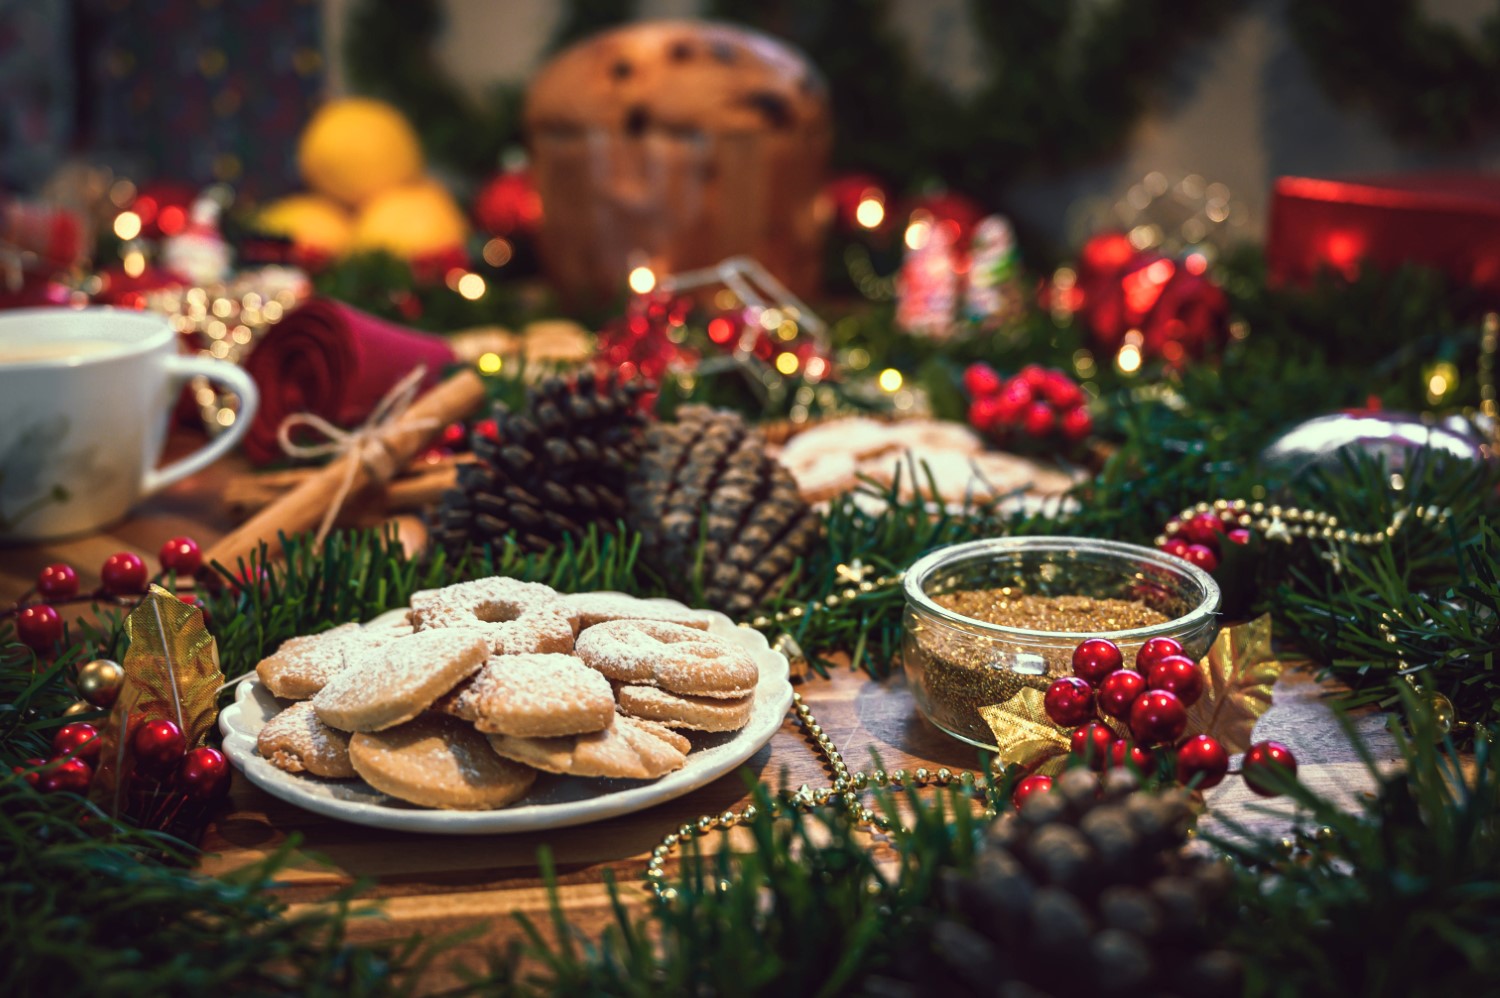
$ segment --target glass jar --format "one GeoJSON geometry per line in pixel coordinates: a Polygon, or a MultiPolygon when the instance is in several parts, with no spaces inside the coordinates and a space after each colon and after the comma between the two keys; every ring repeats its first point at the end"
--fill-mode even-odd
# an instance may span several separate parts
{"type": "Polygon", "coordinates": [[[1054,678],[1071,674],[1071,655],[1078,644],[1090,637],[1106,637],[1122,648],[1128,668],[1141,644],[1153,637],[1172,637],[1196,660],[1205,655],[1218,630],[1219,587],[1209,574],[1185,561],[1150,548],[1118,542],[1068,537],[1018,537],[976,541],[942,548],[920,559],[905,574],[903,667],[920,711],[947,734],[979,747],[995,749],[995,736],[978,708],[1007,701],[1023,686],[1044,690],[1054,678]],[[939,605],[932,597],[971,590],[1009,589],[1008,595],[1078,596],[1139,602],[1169,618],[1166,622],[1127,630],[1094,632],[1033,630],[984,622],[939,605]]]}

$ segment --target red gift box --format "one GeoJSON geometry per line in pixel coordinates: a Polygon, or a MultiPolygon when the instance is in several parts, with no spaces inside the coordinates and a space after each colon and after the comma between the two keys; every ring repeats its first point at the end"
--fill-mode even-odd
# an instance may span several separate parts
{"type": "Polygon", "coordinates": [[[1282,176],[1274,186],[1266,251],[1271,280],[1283,283],[1303,283],[1328,267],[1352,279],[1364,261],[1387,269],[1408,262],[1440,269],[1452,279],[1500,299],[1500,176],[1468,173],[1425,172],[1341,181],[1282,176]]]}

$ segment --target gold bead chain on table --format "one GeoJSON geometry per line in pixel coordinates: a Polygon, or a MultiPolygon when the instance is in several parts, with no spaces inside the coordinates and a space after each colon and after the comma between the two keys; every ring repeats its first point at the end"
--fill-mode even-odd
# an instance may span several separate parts
{"type": "MultiPolygon", "coordinates": [[[[945,767],[933,771],[921,766],[909,774],[905,769],[850,772],[840,752],[815,718],[800,693],[793,693],[793,711],[805,734],[827,762],[833,774],[833,785],[814,790],[804,785],[785,800],[772,800],[770,810],[773,815],[789,809],[805,812],[838,801],[858,824],[877,829],[889,829],[890,819],[864,806],[861,792],[874,787],[895,786],[918,788],[929,786],[944,787],[956,782],[977,799],[988,799],[987,779],[968,771],[955,772],[945,767]]],[[[665,836],[652,852],[645,873],[646,886],[660,902],[670,902],[676,898],[676,889],[665,885],[664,863],[674,850],[695,836],[704,836],[716,829],[728,829],[753,821],[759,812],[755,805],[747,805],[741,812],[726,811],[718,815],[705,815],[665,836]]],[[[987,819],[995,818],[994,808],[986,807],[983,813],[987,819]]]]}
{"type": "Polygon", "coordinates": [[[862,595],[889,588],[899,584],[903,577],[903,573],[897,572],[885,575],[873,580],[866,578],[873,568],[862,564],[857,560],[850,564],[840,564],[836,569],[837,578],[850,584],[838,593],[831,594],[820,601],[806,606],[798,605],[771,615],[762,615],[747,623],[740,625],[757,629],[802,618],[807,614],[818,610],[835,608],[862,595]]]}
{"type": "Polygon", "coordinates": [[[1298,538],[1323,539],[1341,543],[1369,546],[1384,543],[1394,537],[1412,519],[1439,525],[1451,517],[1451,509],[1434,506],[1408,506],[1398,509],[1386,527],[1370,532],[1351,531],[1341,526],[1336,516],[1320,511],[1240,499],[1216,499],[1212,503],[1202,502],[1182,510],[1155,542],[1159,547],[1180,530],[1180,521],[1205,513],[1230,514],[1235,525],[1260,531],[1267,540],[1289,543],[1298,538]]]}

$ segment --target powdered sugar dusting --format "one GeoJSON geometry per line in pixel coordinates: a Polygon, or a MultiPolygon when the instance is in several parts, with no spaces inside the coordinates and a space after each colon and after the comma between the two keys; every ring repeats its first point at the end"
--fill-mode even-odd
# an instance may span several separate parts
{"type": "Polygon", "coordinates": [[[576,630],[582,630],[611,620],[636,619],[665,621],[706,631],[712,618],[707,612],[663,605],[616,593],[580,593],[562,596],[561,599],[576,630]]]}
{"type": "Polygon", "coordinates": [[[355,775],[348,757],[349,736],[320,722],[310,701],[300,701],[271,718],[260,731],[257,744],[258,750],[280,768],[293,772],[305,770],[321,776],[346,778],[355,775]]]}
{"type": "Polygon", "coordinates": [[[408,708],[413,715],[482,666],[487,649],[481,636],[456,629],[414,633],[363,651],[352,666],[339,673],[311,700],[321,719],[337,727],[347,723],[347,717],[383,707],[408,708]]]}
{"type": "Polygon", "coordinates": [[[474,720],[479,730],[517,734],[575,734],[607,728],[614,709],[613,692],[606,678],[574,656],[559,654],[528,654],[491,657],[456,701],[453,713],[474,720]]]}
{"type": "Polygon", "coordinates": [[[675,624],[656,621],[622,620],[603,623],[584,631],[579,637],[576,650],[583,660],[612,680],[638,684],[659,685],[672,691],[714,697],[740,697],[752,691],[759,675],[754,660],[740,647],[716,635],[675,624]]]}
{"type": "Polygon", "coordinates": [[[501,577],[490,577],[413,595],[411,618],[418,631],[437,629],[466,629],[483,633],[495,654],[511,654],[570,651],[572,647],[573,627],[559,596],[548,586],[501,577]]]}

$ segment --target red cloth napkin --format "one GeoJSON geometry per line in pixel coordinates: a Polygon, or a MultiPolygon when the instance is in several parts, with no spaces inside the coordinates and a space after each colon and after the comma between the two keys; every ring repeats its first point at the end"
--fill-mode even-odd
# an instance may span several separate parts
{"type": "Polygon", "coordinates": [[[396,326],[344,304],[326,299],[312,299],[287,315],[258,343],[244,366],[261,392],[260,408],[242,446],[248,458],[260,465],[283,457],[276,433],[286,416],[308,411],[346,429],[360,425],[389,390],[420,363],[428,368],[421,387],[428,390],[441,378],[444,367],[456,359],[445,338],[396,326]]]}

